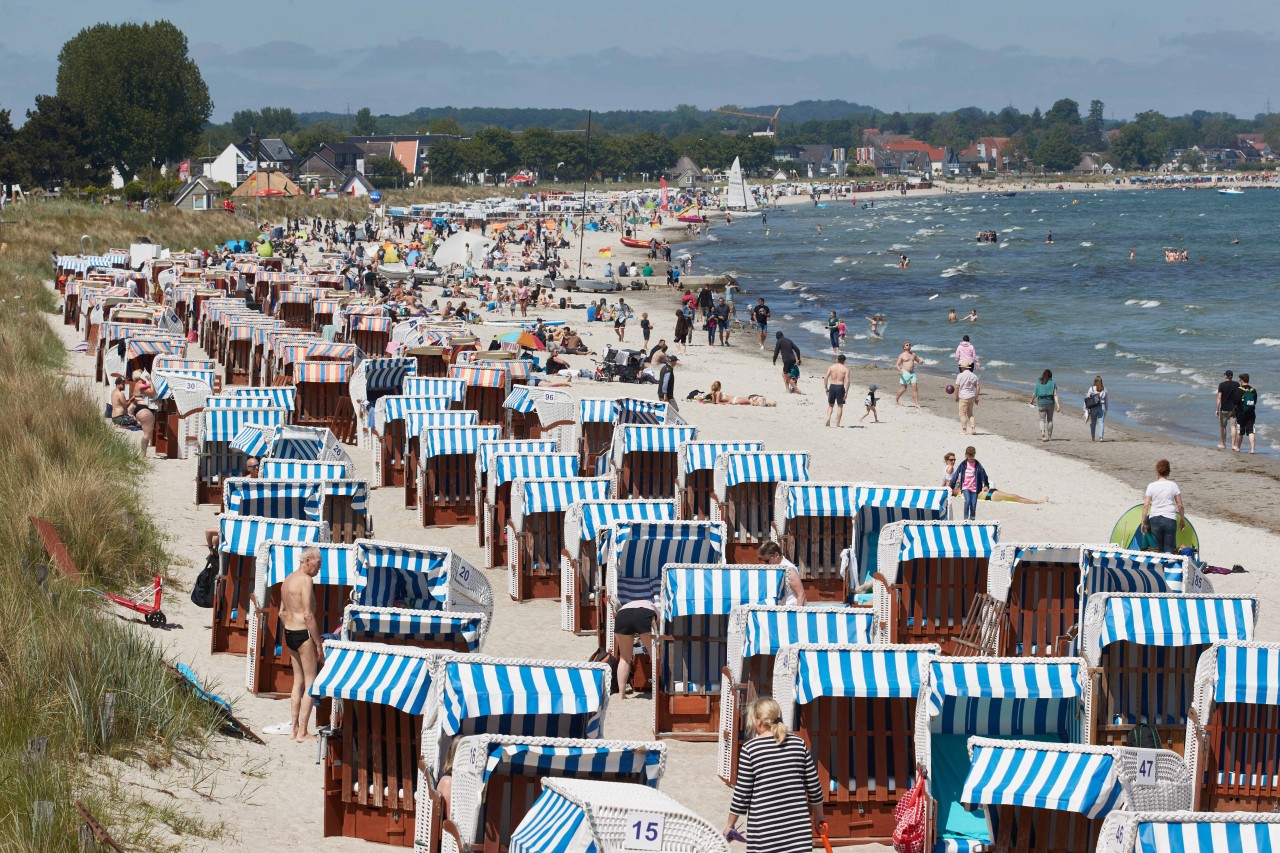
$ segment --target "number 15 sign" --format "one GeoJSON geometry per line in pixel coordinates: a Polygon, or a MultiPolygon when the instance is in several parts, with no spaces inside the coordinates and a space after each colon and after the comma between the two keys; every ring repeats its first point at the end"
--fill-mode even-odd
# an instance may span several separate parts
{"type": "Polygon", "coordinates": [[[627,851],[660,851],[662,847],[662,840],[664,828],[664,815],[657,813],[629,812],[626,819],[625,834],[623,849],[627,851]]]}

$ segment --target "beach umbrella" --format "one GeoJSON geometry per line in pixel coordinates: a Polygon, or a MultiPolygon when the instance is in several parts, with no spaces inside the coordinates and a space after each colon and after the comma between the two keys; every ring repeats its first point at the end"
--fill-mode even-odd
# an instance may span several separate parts
{"type": "Polygon", "coordinates": [[[516,330],[504,333],[496,337],[499,342],[508,343],[513,343],[520,347],[525,348],[539,350],[545,350],[546,346],[543,342],[531,333],[523,330],[516,330]]]}
{"type": "MultiPolygon", "coordinates": [[[[1143,550],[1144,534],[1142,530],[1142,519],[1143,505],[1138,503],[1123,513],[1117,521],[1111,534],[1110,542],[1124,548],[1134,550],[1143,550]]],[[[1191,521],[1187,519],[1185,529],[1177,530],[1176,543],[1179,549],[1190,546],[1199,551],[1198,535],[1191,521]]]]}

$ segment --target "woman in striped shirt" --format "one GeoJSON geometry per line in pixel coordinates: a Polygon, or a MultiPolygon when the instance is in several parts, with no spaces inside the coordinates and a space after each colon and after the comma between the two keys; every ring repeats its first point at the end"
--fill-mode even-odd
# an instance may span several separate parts
{"type": "Polygon", "coordinates": [[[815,760],[800,737],[789,732],[781,719],[781,710],[776,700],[763,696],[750,706],[747,717],[755,736],[741,747],[738,772],[725,835],[730,837],[740,816],[750,814],[747,853],[813,853],[814,827],[824,823],[823,798],[815,760]]]}

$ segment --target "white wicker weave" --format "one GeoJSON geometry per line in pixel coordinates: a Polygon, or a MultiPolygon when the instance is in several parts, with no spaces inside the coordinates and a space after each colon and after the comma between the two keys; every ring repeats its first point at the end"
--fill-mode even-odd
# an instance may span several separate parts
{"type": "MultiPolygon", "coordinates": [[[[1280,824],[1280,814],[1232,812],[1228,813],[1214,813],[1155,811],[1131,812],[1116,811],[1111,813],[1102,824],[1096,853],[1133,853],[1137,848],[1137,832],[1140,824],[1170,822],[1174,823],[1221,824],[1280,824]]],[[[1225,853],[1218,850],[1197,851],[1191,848],[1187,853],[1225,853]]]]}
{"type": "Polygon", "coordinates": [[[490,621],[493,614],[493,592],[488,579],[452,549],[408,543],[392,542],[366,538],[356,540],[353,545],[392,548],[417,549],[428,547],[448,554],[449,590],[445,608],[465,612],[483,612],[490,621]]]}

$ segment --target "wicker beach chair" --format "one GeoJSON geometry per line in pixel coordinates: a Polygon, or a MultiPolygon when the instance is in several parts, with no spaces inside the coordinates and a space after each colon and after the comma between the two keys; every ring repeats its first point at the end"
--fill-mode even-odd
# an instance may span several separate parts
{"type": "Polygon", "coordinates": [[[616,427],[612,441],[611,462],[619,484],[619,497],[634,499],[674,499],[676,488],[677,452],[680,445],[697,438],[697,428],[689,426],[667,425],[638,425],[624,424],[616,427]]]}
{"type": "Polygon", "coordinates": [[[1016,656],[1051,657],[1078,654],[1077,640],[1083,597],[1083,544],[999,543],[993,551],[988,568],[988,594],[1006,604],[1006,618],[1000,621],[1000,636],[996,644],[1002,653],[1016,656]]]}
{"type": "MultiPolygon", "coordinates": [[[[405,414],[398,432],[404,437],[400,454],[404,471],[403,482],[405,489],[405,506],[411,508],[418,507],[418,491],[424,468],[424,444],[434,431],[444,428],[479,426],[479,413],[474,410],[447,409],[443,410],[412,411],[405,414]]],[[[441,463],[447,470],[451,485],[459,460],[447,460],[441,463]]],[[[463,435],[463,444],[468,441],[463,435]]],[[[486,437],[492,433],[484,432],[486,437]]]]}
{"type": "Polygon", "coordinates": [[[1077,744],[1085,742],[1089,726],[1091,684],[1085,662],[1077,658],[1020,658],[942,657],[931,660],[923,678],[915,719],[915,756],[928,781],[926,844],[936,850],[975,851],[991,843],[986,816],[981,808],[967,808],[960,798],[971,769],[968,738],[975,735],[1006,741],[1033,741],[1038,743],[1077,744]]]}
{"type": "Polygon", "coordinates": [[[485,524],[484,503],[487,497],[489,470],[493,458],[499,454],[519,454],[532,455],[557,453],[559,449],[556,442],[549,439],[523,440],[500,439],[480,442],[475,458],[475,482],[477,529],[477,544],[484,547],[490,538],[485,524]]]}
{"type": "Polygon", "coordinates": [[[773,695],[773,679],[776,656],[782,648],[791,645],[844,645],[869,643],[874,617],[872,608],[759,605],[745,605],[733,609],[730,614],[727,637],[727,662],[721,673],[720,724],[718,734],[718,776],[728,784],[735,783],[739,745],[750,735],[746,728],[745,711],[756,698],[773,695]]]}
{"type": "Polygon", "coordinates": [[[592,478],[563,478],[517,479],[512,482],[510,512],[505,531],[507,545],[508,591],[513,601],[524,601],[534,598],[560,598],[562,594],[560,564],[564,543],[564,515],[571,505],[585,501],[598,501],[612,498],[615,484],[612,477],[592,478]]]}
{"type": "Polygon", "coordinates": [[[486,577],[451,549],[375,540],[361,540],[356,543],[359,563],[355,589],[351,597],[353,603],[368,607],[397,607],[429,611],[462,612],[479,612],[491,619],[493,610],[493,592],[486,577]]]}
{"type": "Polygon", "coordinates": [[[359,360],[356,364],[350,380],[349,393],[356,414],[358,425],[357,443],[362,447],[372,446],[372,434],[370,416],[375,406],[382,397],[399,394],[405,377],[416,374],[417,364],[413,359],[401,357],[384,358],[375,356],[359,360]]]}
{"type": "Polygon", "coordinates": [[[1081,637],[1082,652],[1092,668],[1095,701],[1093,743],[1122,745],[1136,727],[1154,728],[1163,746],[1182,754],[1190,709],[1193,703],[1196,665],[1202,653],[1214,642],[1226,640],[1252,641],[1257,618],[1257,600],[1250,596],[1201,596],[1177,594],[1133,594],[1105,593],[1090,596],[1084,616],[1081,637]]]}
{"type": "Polygon", "coordinates": [[[847,582],[841,571],[843,556],[855,538],[858,483],[840,483],[780,482],[776,487],[774,517],[771,536],[781,547],[784,557],[796,565],[809,597],[816,601],[844,602],[848,598],[847,582]]]}
{"type": "Polygon", "coordinates": [[[459,652],[480,652],[488,632],[490,618],[483,612],[438,611],[348,604],[343,613],[341,640],[353,642],[371,642],[459,652]]]}
{"type": "MultiPolygon", "coordinates": [[[[494,426],[446,426],[423,428],[417,436],[411,434],[419,422],[425,423],[430,412],[419,415],[410,415],[406,423],[406,433],[411,441],[405,481],[407,507],[417,506],[420,524],[425,527],[475,524],[476,520],[475,458],[480,442],[499,440],[501,428],[494,426]],[[417,439],[416,452],[412,442],[417,439]]],[[[441,412],[441,416],[453,413],[441,412]]]]}
{"type": "Polygon", "coordinates": [[[1166,812],[1162,811],[1114,812],[1102,824],[1097,853],[1218,853],[1222,851],[1268,851],[1280,849],[1280,814],[1166,812]]]}
{"type": "Polygon", "coordinates": [[[371,449],[374,472],[374,482],[377,487],[401,487],[405,484],[407,467],[406,456],[407,448],[406,419],[410,414],[445,411],[452,408],[452,400],[446,396],[414,397],[393,394],[381,396],[367,414],[368,443],[371,449]]]}
{"type": "Polygon", "coordinates": [[[294,364],[294,384],[297,389],[294,423],[303,426],[327,427],[345,443],[352,444],[355,440],[355,421],[354,410],[348,393],[351,370],[351,364],[344,362],[302,361],[294,364]]]}
{"type": "Polygon", "coordinates": [[[463,400],[464,408],[478,411],[481,424],[502,427],[505,422],[503,403],[511,391],[512,383],[512,374],[505,364],[482,366],[454,364],[450,369],[450,377],[462,380],[466,388],[463,400]]]}
{"type": "Polygon", "coordinates": [[[525,385],[514,385],[502,405],[505,412],[504,431],[509,440],[535,440],[542,439],[555,441],[562,452],[576,453],[578,449],[574,443],[576,400],[565,392],[547,388],[538,389],[525,385]]]}
{"type": "Polygon", "coordinates": [[[711,519],[725,524],[727,533],[726,550],[727,561],[738,563],[758,562],[757,551],[759,545],[770,538],[775,518],[775,495],[777,484],[783,482],[803,482],[808,480],[809,455],[805,453],[741,452],[731,451],[718,454],[713,471],[713,492],[711,500],[711,519]]]}
{"type": "Polygon", "coordinates": [[[248,647],[248,607],[256,576],[256,563],[262,543],[273,540],[313,544],[326,542],[327,528],[318,522],[286,521],[250,516],[224,516],[219,519],[219,545],[220,569],[215,588],[215,597],[212,615],[211,652],[244,654],[248,647]]]}
{"type": "Polygon", "coordinates": [[[562,628],[577,634],[590,634],[599,632],[605,618],[604,574],[597,546],[597,532],[618,522],[633,521],[670,521],[676,518],[675,501],[618,500],[614,501],[587,501],[571,504],[565,512],[563,547],[561,555],[562,628]]]}
{"type": "Polygon", "coordinates": [[[381,355],[386,353],[394,322],[390,317],[371,315],[354,315],[349,318],[348,327],[348,340],[360,348],[363,352],[373,355],[381,355]]]}
{"type": "MultiPolygon", "coordinates": [[[[477,520],[479,536],[485,546],[485,568],[494,568],[508,565],[508,543],[506,527],[511,505],[512,485],[518,479],[574,478],[578,476],[578,457],[574,454],[538,453],[517,452],[496,454],[490,459],[484,492],[476,497],[484,502],[477,520]]],[[[477,469],[481,463],[477,455],[477,469]]]]}
{"type": "Polygon", "coordinates": [[[207,398],[205,410],[201,414],[201,429],[198,442],[195,487],[195,501],[197,505],[222,503],[222,484],[225,479],[239,475],[244,471],[245,454],[233,446],[233,442],[245,425],[252,424],[273,427],[286,423],[286,409],[270,406],[256,406],[252,408],[214,408],[216,401],[228,398],[207,398]]]}
{"type": "Polygon", "coordinates": [[[711,521],[711,498],[713,490],[713,471],[716,460],[721,453],[734,452],[763,451],[765,445],[761,442],[734,442],[690,441],[680,445],[677,451],[676,494],[678,517],[687,520],[711,521]]]}

